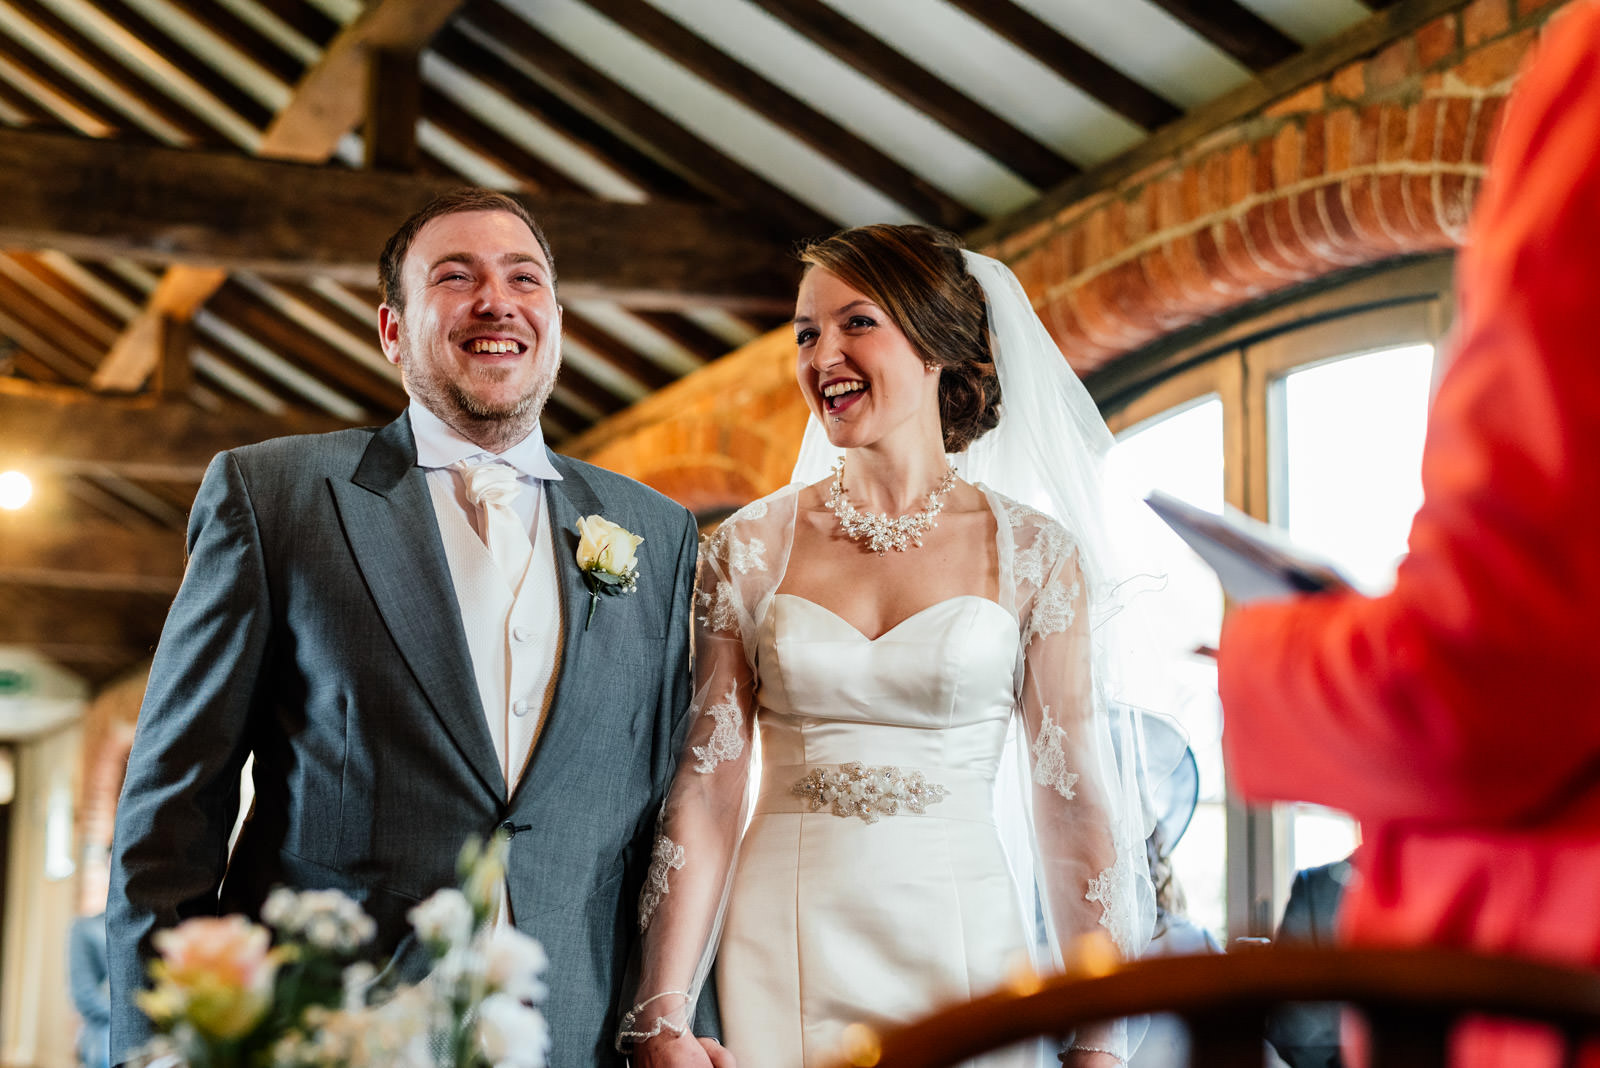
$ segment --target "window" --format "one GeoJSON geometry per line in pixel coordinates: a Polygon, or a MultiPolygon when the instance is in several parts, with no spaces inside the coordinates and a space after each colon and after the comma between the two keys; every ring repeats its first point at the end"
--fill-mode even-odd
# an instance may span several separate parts
{"type": "MultiPolygon", "coordinates": [[[[1363,588],[1381,589],[1391,581],[1420,495],[1420,457],[1435,347],[1449,323],[1449,260],[1436,258],[1378,271],[1256,312],[1253,316],[1169,339],[1087,381],[1119,438],[1108,463],[1113,478],[1141,493],[1157,487],[1213,511],[1224,502],[1284,528],[1297,542],[1330,558],[1363,588]]],[[[1172,857],[1193,919],[1224,937],[1272,935],[1294,870],[1344,857],[1355,844],[1359,831],[1345,815],[1306,804],[1249,810],[1228,796],[1222,765],[1214,664],[1190,651],[1216,642],[1223,600],[1212,573],[1174,536],[1152,536],[1142,547],[1168,570],[1168,583],[1139,614],[1175,681],[1142,703],[1177,718],[1187,732],[1200,769],[1200,800],[1194,819],[1172,857]]],[[[1139,526],[1112,516],[1122,530],[1139,526]]]]}

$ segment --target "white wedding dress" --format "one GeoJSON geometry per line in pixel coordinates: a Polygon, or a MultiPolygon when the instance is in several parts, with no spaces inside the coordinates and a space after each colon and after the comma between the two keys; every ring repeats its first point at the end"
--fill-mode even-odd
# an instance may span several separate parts
{"type": "MultiPolygon", "coordinates": [[[[1108,933],[1128,952],[1141,918],[1133,901],[1133,840],[1121,824],[1110,734],[1087,681],[1087,621],[1073,547],[1053,520],[991,493],[1001,597],[957,596],[928,606],[872,639],[819,603],[779,591],[792,539],[797,488],[789,487],[728,519],[702,555],[694,720],[663,817],[640,915],[646,929],[641,999],[656,997],[632,1027],[681,1026],[715,952],[724,1040],[743,1068],[802,1068],[836,1058],[849,1024],[885,1029],[993,990],[1036,963],[1035,882],[1052,945],[1059,947],[1092,930],[1108,933]],[[1014,727],[1024,733],[1030,789],[996,790],[1019,747],[1006,745],[1014,727]],[[1007,826],[1021,829],[1020,849],[1002,844],[1007,826]]],[[[1040,1065],[1046,1053],[1037,1045],[984,1059],[986,1066],[1040,1065]]]]}

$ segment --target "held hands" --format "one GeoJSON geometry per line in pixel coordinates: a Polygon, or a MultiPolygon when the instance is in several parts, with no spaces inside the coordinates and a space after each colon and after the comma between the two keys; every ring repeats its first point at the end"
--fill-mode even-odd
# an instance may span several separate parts
{"type": "Polygon", "coordinates": [[[696,1037],[688,1033],[674,1034],[670,1031],[663,1032],[636,1045],[630,1057],[630,1063],[636,1068],[737,1068],[736,1060],[729,1051],[714,1039],[696,1037]]]}

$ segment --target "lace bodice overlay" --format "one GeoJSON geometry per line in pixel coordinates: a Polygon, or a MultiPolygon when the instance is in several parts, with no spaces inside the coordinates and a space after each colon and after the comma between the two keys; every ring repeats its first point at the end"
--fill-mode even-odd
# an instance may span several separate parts
{"type": "MultiPolygon", "coordinates": [[[[697,588],[696,683],[689,738],[661,818],[656,855],[640,907],[646,934],[637,1003],[665,991],[690,993],[658,1002],[673,1029],[687,1023],[711,962],[748,812],[754,730],[761,722],[764,766],[789,771],[794,782],[760,784],[762,798],[794,794],[791,804],[870,823],[960,804],[977,788],[989,806],[1009,723],[1019,726],[1033,868],[1057,962],[1079,936],[1096,930],[1110,932],[1125,955],[1137,954],[1149,929],[1128,883],[1141,876],[1126,860],[1144,847],[1137,814],[1119,794],[1110,729],[1090,674],[1089,610],[1076,550],[1065,530],[1046,515],[984,490],[995,519],[1000,579],[997,603],[969,596],[931,606],[924,613],[970,616],[977,639],[940,647],[920,629],[856,662],[846,640],[837,650],[785,655],[774,622],[785,613],[808,613],[815,627],[853,628],[820,605],[777,592],[788,566],[800,486],[790,486],[745,508],[725,521],[703,547],[697,588]],[[914,679],[926,689],[875,703],[870,687],[884,679],[914,679]],[[893,705],[916,722],[881,722],[874,705],[893,705]],[[968,659],[948,672],[947,695],[932,667],[964,656],[968,659]],[[794,721],[824,724],[806,733],[794,721]]],[[[657,1012],[653,1006],[633,1026],[648,1031],[657,1012]]],[[[924,630],[933,635],[942,619],[929,618],[924,630]]]]}

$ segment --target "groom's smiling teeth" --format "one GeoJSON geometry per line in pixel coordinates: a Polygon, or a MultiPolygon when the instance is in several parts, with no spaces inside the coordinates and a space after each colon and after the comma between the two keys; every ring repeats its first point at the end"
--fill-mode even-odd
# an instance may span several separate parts
{"type": "Polygon", "coordinates": [[[490,354],[519,353],[524,350],[521,343],[513,340],[499,340],[487,338],[475,338],[466,343],[467,351],[477,354],[490,354]]]}
{"type": "Polygon", "coordinates": [[[825,403],[829,410],[835,410],[842,403],[842,399],[850,395],[867,389],[867,384],[859,380],[844,380],[828,383],[822,387],[822,393],[825,399],[825,403]]]}

